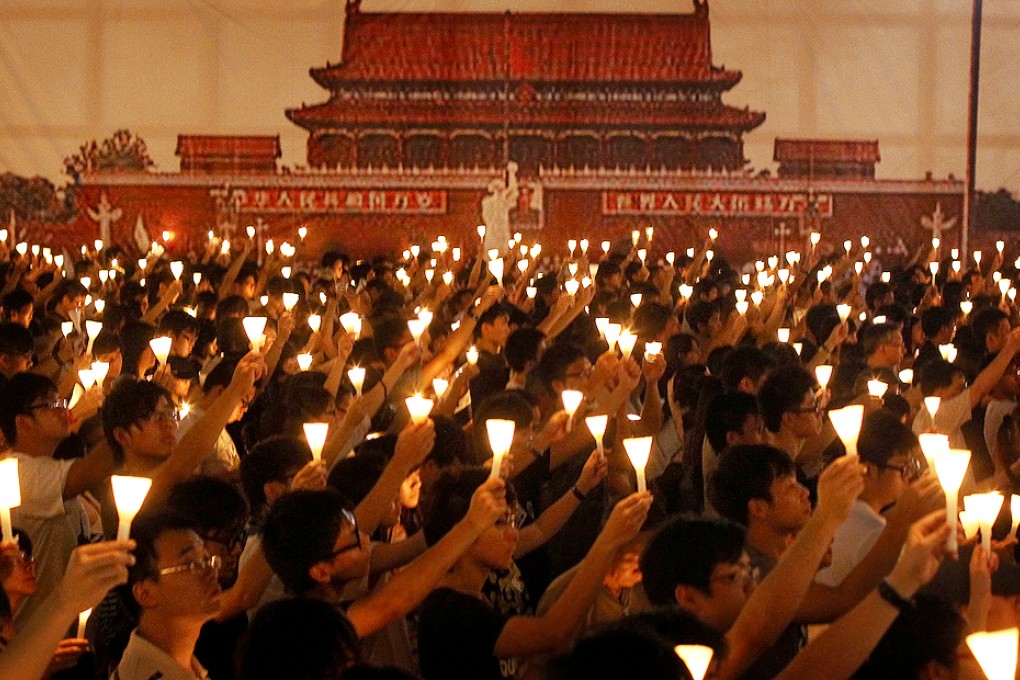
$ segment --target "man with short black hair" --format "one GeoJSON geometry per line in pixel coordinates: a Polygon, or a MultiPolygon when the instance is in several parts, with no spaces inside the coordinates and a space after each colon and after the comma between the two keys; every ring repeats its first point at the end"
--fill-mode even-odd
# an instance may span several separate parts
{"type": "Polygon", "coordinates": [[[510,371],[502,352],[504,346],[510,334],[509,311],[501,304],[495,304],[478,316],[474,332],[478,356],[477,365],[480,373],[470,382],[471,404],[476,405],[481,404],[487,396],[504,390],[510,377],[510,371]]]}
{"type": "Polygon", "coordinates": [[[33,366],[34,340],[32,334],[25,326],[16,323],[6,322],[0,324],[0,380],[8,380],[16,374],[30,370],[33,366]]]}
{"type": "Polygon", "coordinates": [[[5,295],[2,301],[3,321],[18,324],[28,328],[30,327],[33,319],[34,311],[34,298],[27,292],[21,288],[16,289],[5,295]]]}
{"type": "MultiPolygon", "coordinates": [[[[800,455],[804,442],[820,433],[822,428],[821,410],[817,402],[816,392],[817,384],[814,377],[799,365],[778,368],[767,376],[758,393],[758,404],[767,431],[766,441],[782,450],[802,467],[809,461],[800,462],[800,455]]],[[[814,461],[805,472],[809,477],[816,476],[818,461],[814,461]]]]}

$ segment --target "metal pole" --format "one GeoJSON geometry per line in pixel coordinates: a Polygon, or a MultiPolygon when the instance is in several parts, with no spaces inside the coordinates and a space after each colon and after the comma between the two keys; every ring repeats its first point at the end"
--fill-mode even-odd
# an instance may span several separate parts
{"type": "Polygon", "coordinates": [[[965,177],[965,190],[963,204],[961,243],[961,253],[965,261],[969,254],[969,238],[975,189],[976,154],[978,123],[979,83],[981,42],[982,6],[983,0],[973,0],[970,72],[968,106],[967,162],[965,177]]]}

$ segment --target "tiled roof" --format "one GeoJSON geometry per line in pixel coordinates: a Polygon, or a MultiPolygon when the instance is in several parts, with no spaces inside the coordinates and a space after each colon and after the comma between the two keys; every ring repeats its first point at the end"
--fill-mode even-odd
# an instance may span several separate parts
{"type": "Polygon", "coordinates": [[[224,136],[202,135],[179,135],[175,153],[183,158],[252,158],[273,159],[281,157],[281,150],[279,136],[224,136]]]}
{"type": "Polygon", "coordinates": [[[776,138],[774,150],[774,161],[782,162],[846,162],[874,164],[880,161],[878,140],[819,140],[785,139],[776,138]]]}

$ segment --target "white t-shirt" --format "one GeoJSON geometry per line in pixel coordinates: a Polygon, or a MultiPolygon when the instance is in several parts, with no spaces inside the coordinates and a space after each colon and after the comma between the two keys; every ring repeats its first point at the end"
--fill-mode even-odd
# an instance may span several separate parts
{"type": "Polygon", "coordinates": [[[993,399],[989,404],[985,412],[984,427],[984,436],[988,451],[994,458],[997,436],[1005,417],[1012,414],[1017,405],[1017,401],[1009,400],[993,399]]]}
{"type": "Polygon", "coordinates": [[[27,599],[16,614],[15,622],[20,628],[43,599],[60,583],[72,551],[77,545],[75,529],[72,525],[65,510],[63,491],[68,473],[75,461],[28,455],[13,452],[8,455],[18,460],[22,502],[20,506],[12,509],[12,521],[14,526],[25,531],[31,540],[38,588],[36,594],[27,599]]]}
{"type": "Polygon", "coordinates": [[[162,680],[208,680],[208,674],[195,657],[191,658],[191,668],[184,668],[164,651],[138,635],[137,629],[131,633],[130,639],[119,664],[111,677],[111,680],[151,680],[155,678],[162,680]]]}
{"type": "MultiPolygon", "coordinates": [[[[972,415],[970,388],[966,388],[957,396],[947,400],[942,400],[934,418],[935,431],[949,436],[950,448],[964,449],[968,448],[961,430],[962,425],[969,421],[972,415]]],[[[912,430],[915,434],[919,434],[932,431],[932,419],[926,408],[922,405],[912,424],[912,430]]]]}
{"type": "MultiPolygon", "coordinates": [[[[200,474],[213,475],[237,471],[240,464],[240,458],[233,440],[224,428],[219,434],[212,450],[202,462],[197,472],[200,474]]],[[[204,412],[196,408],[192,408],[188,415],[180,422],[177,435],[178,443],[184,436],[202,417],[204,412]]]]}
{"type": "Polygon", "coordinates": [[[886,526],[886,520],[866,503],[857,500],[847,520],[839,526],[835,533],[832,545],[832,561],[831,565],[819,571],[815,579],[818,583],[833,587],[839,586],[842,582],[864,558],[874,545],[886,526]]]}

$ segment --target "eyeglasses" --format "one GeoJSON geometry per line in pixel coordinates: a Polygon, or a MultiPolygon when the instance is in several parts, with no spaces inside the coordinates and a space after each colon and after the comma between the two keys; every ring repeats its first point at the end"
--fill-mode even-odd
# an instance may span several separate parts
{"type": "Polygon", "coordinates": [[[17,564],[22,567],[27,568],[33,566],[35,563],[34,557],[30,555],[23,552],[19,552],[17,558],[17,564]]]}
{"type": "Polygon", "coordinates": [[[576,371],[568,372],[565,375],[566,378],[588,378],[592,376],[594,369],[590,364],[584,368],[576,371]]]}
{"type": "Polygon", "coordinates": [[[910,481],[919,478],[922,472],[920,461],[912,457],[908,462],[903,465],[898,465],[882,464],[882,469],[892,470],[898,472],[904,480],[910,481]]]}
{"type": "Polygon", "coordinates": [[[29,405],[28,409],[31,411],[43,409],[60,410],[67,409],[67,399],[56,399],[52,401],[29,405]]]}
{"type": "Polygon", "coordinates": [[[792,409],[789,412],[796,413],[819,415],[821,412],[821,407],[817,404],[807,407],[803,407],[792,409]]]}
{"type": "Polygon", "coordinates": [[[145,420],[147,420],[155,423],[176,423],[180,421],[181,417],[179,411],[175,410],[157,410],[145,420]]]}
{"type": "Polygon", "coordinates": [[[356,518],[353,514],[345,510],[341,514],[344,521],[352,526],[356,540],[355,542],[341,547],[330,552],[322,561],[326,561],[331,560],[344,553],[355,550],[359,550],[362,548],[361,537],[356,518]]]}
{"type": "Polygon", "coordinates": [[[166,568],[159,570],[160,576],[184,572],[199,573],[211,570],[216,571],[220,569],[222,565],[222,559],[218,556],[204,555],[185,564],[166,568]]]}
{"type": "Polygon", "coordinates": [[[735,564],[736,570],[726,574],[713,577],[709,580],[712,582],[726,582],[732,584],[736,584],[739,582],[746,583],[749,581],[757,581],[758,570],[748,563],[741,562],[735,564]]]}

